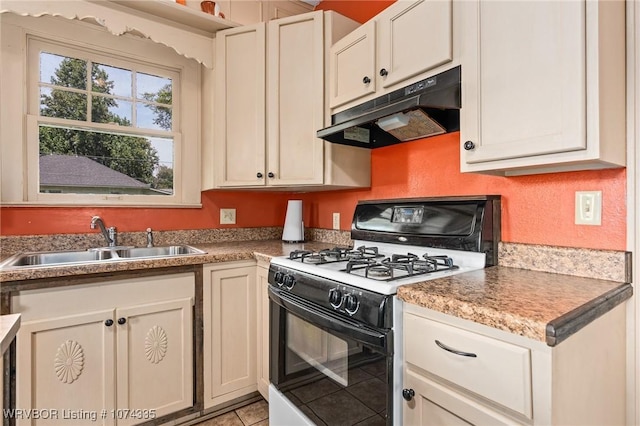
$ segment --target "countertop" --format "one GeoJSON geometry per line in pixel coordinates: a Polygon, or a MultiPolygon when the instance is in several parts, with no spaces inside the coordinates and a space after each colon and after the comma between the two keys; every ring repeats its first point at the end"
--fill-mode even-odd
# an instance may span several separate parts
{"type": "Polygon", "coordinates": [[[20,324],[20,314],[9,314],[5,315],[0,315],[0,345],[1,353],[4,354],[13,340],[18,331],[20,324]]]}
{"type": "MultiPolygon", "coordinates": [[[[507,267],[497,266],[400,287],[397,295],[403,301],[543,342],[554,346],[596,318],[631,297],[633,291],[631,285],[627,283],[507,267]]],[[[34,267],[0,271],[0,282],[12,282],[11,291],[19,289],[21,285],[35,279],[128,271],[145,270],[157,268],[246,260],[263,260],[268,262],[273,256],[283,256],[296,249],[316,250],[335,247],[335,244],[316,242],[293,244],[285,243],[279,240],[250,240],[192,245],[208,253],[167,258],[150,258],[142,260],[109,261],[71,266],[34,267]]]]}
{"type": "Polygon", "coordinates": [[[147,269],[235,261],[261,259],[267,261],[274,256],[288,255],[290,251],[297,249],[316,250],[335,247],[335,244],[316,242],[298,243],[292,244],[277,240],[253,240],[249,241],[238,241],[207,244],[194,244],[193,246],[206,252],[206,254],[188,255],[163,258],[152,258],[133,260],[104,261],[99,263],[89,263],[72,265],[26,267],[17,269],[6,269],[0,270],[0,282],[8,282],[57,277],[69,277],[81,275],[110,272],[143,270],[147,269]]]}
{"type": "Polygon", "coordinates": [[[417,305],[546,343],[553,347],[590,322],[631,297],[633,291],[630,284],[618,282],[505,267],[497,266],[400,287],[397,296],[405,302],[417,305]]]}

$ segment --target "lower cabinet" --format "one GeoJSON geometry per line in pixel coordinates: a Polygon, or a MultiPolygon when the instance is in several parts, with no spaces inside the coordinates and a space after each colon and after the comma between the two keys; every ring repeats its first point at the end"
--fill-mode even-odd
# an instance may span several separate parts
{"type": "Polygon", "coordinates": [[[246,262],[229,262],[205,265],[203,271],[204,378],[204,408],[206,409],[246,395],[257,390],[257,345],[256,328],[257,324],[256,309],[257,300],[256,269],[254,260],[246,262]]]}
{"type": "Polygon", "coordinates": [[[403,411],[404,425],[455,425],[480,424],[505,425],[625,424],[625,365],[625,306],[621,305],[597,319],[554,347],[550,347],[543,343],[409,304],[405,303],[403,317],[404,349],[403,384],[403,411]]]}
{"type": "Polygon", "coordinates": [[[13,311],[22,313],[23,322],[17,338],[16,385],[16,408],[24,410],[35,409],[44,414],[27,419],[25,415],[16,419],[18,425],[71,425],[78,424],[129,425],[143,422],[193,406],[193,305],[195,286],[194,273],[119,280],[92,284],[20,292],[12,298],[13,311]]]}

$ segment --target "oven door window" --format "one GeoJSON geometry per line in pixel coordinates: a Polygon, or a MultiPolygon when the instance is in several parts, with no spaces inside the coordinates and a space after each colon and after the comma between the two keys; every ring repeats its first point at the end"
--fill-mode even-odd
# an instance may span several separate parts
{"type": "Polygon", "coordinates": [[[387,406],[389,393],[391,358],[355,340],[335,332],[322,329],[286,311],[284,330],[284,344],[280,346],[282,352],[279,364],[283,371],[282,379],[277,386],[305,415],[319,424],[335,425],[353,425],[366,420],[368,424],[387,424],[387,406]]]}

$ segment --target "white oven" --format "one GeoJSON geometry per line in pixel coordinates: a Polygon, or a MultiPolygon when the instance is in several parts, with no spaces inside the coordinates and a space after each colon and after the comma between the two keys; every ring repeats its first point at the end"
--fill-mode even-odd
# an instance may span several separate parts
{"type": "Polygon", "coordinates": [[[268,277],[270,306],[270,424],[277,426],[297,426],[302,424],[353,425],[363,422],[372,425],[402,425],[402,303],[395,296],[398,286],[477,269],[495,264],[499,227],[499,196],[471,197],[369,201],[357,203],[352,226],[353,249],[338,248],[316,252],[297,250],[286,256],[272,259],[268,277]]]}

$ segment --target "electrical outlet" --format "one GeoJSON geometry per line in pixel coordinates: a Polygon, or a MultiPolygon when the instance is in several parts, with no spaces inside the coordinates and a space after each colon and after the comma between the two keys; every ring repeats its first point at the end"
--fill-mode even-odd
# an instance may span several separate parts
{"type": "Polygon", "coordinates": [[[602,191],[577,191],[575,194],[575,224],[588,225],[601,225],[602,203],[602,191]]]}
{"type": "Polygon", "coordinates": [[[220,224],[235,224],[236,222],[236,209],[233,209],[227,208],[225,209],[220,209],[220,224]]]}
{"type": "Polygon", "coordinates": [[[340,228],[340,213],[338,212],[334,212],[333,215],[333,229],[335,230],[339,230],[340,228]]]}

